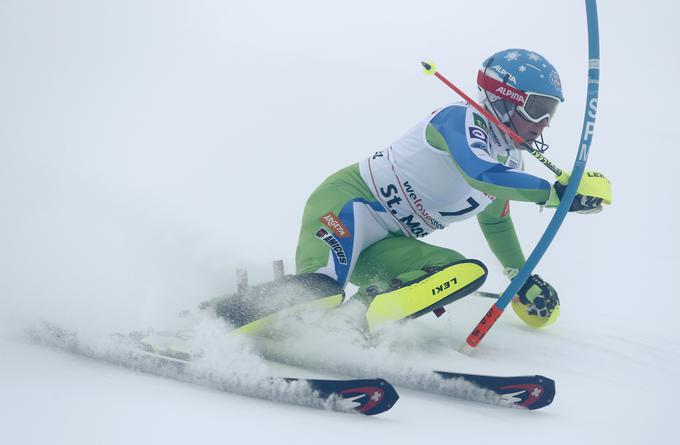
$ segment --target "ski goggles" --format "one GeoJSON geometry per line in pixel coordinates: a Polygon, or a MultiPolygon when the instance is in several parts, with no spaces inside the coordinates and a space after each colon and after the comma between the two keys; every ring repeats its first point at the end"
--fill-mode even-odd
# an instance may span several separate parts
{"type": "Polygon", "coordinates": [[[526,93],[527,97],[524,105],[517,105],[516,109],[521,116],[527,120],[534,123],[538,123],[547,118],[549,123],[554,115],[560,100],[552,96],[549,96],[537,93],[526,93]]]}
{"type": "Polygon", "coordinates": [[[497,96],[514,104],[517,111],[525,119],[534,123],[538,123],[547,118],[549,123],[553,117],[560,102],[558,98],[540,93],[524,92],[488,76],[486,76],[481,70],[478,72],[477,83],[481,88],[497,96]]]}

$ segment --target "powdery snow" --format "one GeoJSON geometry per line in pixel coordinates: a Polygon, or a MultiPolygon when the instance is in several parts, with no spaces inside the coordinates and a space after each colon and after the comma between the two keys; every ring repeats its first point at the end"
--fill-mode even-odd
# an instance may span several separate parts
{"type": "MultiPolygon", "coordinates": [[[[529,442],[638,444],[674,438],[673,408],[680,392],[672,380],[680,366],[680,344],[675,327],[679,307],[674,284],[680,262],[673,195],[677,152],[673,131],[678,89],[649,87],[652,78],[680,72],[676,51],[678,5],[666,0],[653,5],[599,1],[602,64],[600,100],[589,168],[604,173],[614,181],[614,204],[600,215],[569,215],[537,271],[559,291],[563,312],[557,324],[539,332],[526,328],[509,310],[471,358],[455,351],[491,303],[472,296],[452,305],[441,319],[428,316],[384,334],[369,352],[331,335],[309,335],[293,344],[267,346],[266,355],[290,353],[332,364],[323,372],[266,362],[247,349],[231,349],[220,340],[221,326],[204,326],[198,341],[214,353],[209,366],[304,377],[339,377],[349,360],[366,370],[417,381],[419,370],[434,368],[492,374],[541,374],[557,380],[555,403],[536,412],[500,408],[397,387],[402,398],[390,412],[371,418],[274,403],[135,372],[26,342],[24,332],[41,319],[75,330],[84,337],[148,328],[175,328],[176,313],[235,287],[235,268],[248,267],[253,283],[271,278],[269,261],[282,257],[291,271],[301,212],[308,194],[329,174],[380,149],[435,108],[458,99],[440,83],[420,73],[420,60],[435,60],[444,75],[472,94],[477,66],[490,54],[508,47],[527,47],[547,57],[559,70],[567,99],[544,136],[551,147],[546,156],[567,169],[575,157],[583,118],[587,66],[585,10],[581,2],[514,2],[512,11],[496,0],[479,5],[432,1],[348,1],[332,5],[311,0],[231,2],[8,0],[0,4],[0,138],[0,435],[6,444],[294,443],[299,444],[480,442],[512,444],[529,442]]],[[[486,263],[491,271],[484,290],[501,291],[506,284],[473,219],[426,238],[486,263]]],[[[513,202],[513,218],[526,253],[536,243],[553,212],[513,202]]],[[[549,178],[546,169],[527,158],[527,171],[549,178]]]]}

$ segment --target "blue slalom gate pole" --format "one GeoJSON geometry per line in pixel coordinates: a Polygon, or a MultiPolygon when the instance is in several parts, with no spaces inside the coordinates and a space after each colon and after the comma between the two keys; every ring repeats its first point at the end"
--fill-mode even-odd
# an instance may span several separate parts
{"type": "Polygon", "coordinates": [[[478,345],[528,278],[549,247],[566,216],[575,196],[586,166],[595,125],[599,87],[599,70],[600,66],[598,21],[596,0],[585,0],[588,31],[588,87],[584,117],[580,143],[568,185],[559,205],[556,210],[554,215],[541,238],[525,263],[503,293],[469,335],[460,350],[465,353],[471,353],[478,345]]]}

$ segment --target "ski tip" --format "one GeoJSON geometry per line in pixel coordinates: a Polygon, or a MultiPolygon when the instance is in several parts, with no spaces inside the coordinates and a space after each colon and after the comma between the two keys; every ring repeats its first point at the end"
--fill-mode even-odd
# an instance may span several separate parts
{"type": "Polygon", "coordinates": [[[482,388],[493,392],[501,398],[493,402],[483,399],[472,399],[488,403],[534,410],[542,408],[551,404],[555,396],[555,381],[547,377],[540,375],[506,376],[496,376],[476,374],[466,374],[447,371],[434,371],[435,374],[447,380],[460,379],[482,388]]]}
{"type": "Polygon", "coordinates": [[[318,394],[322,398],[326,399],[332,397],[336,400],[331,409],[346,412],[354,412],[365,415],[377,415],[389,410],[394,406],[399,398],[397,391],[389,382],[381,378],[370,378],[368,379],[333,380],[306,380],[318,394]]]}
{"type": "Polygon", "coordinates": [[[365,402],[356,410],[365,415],[375,415],[383,413],[389,410],[395,405],[399,398],[399,396],[394,386],[387,381],[381,378],[376,378],[375,381],[377,388],[370,388],[366,393],[365,402]]]}
{"type": "Polygon", "coordinates": [[[518,383],[502,387],[500,393],[509,396],[513,399],[514,405],[521,408],[525,408],[529,410],[535,410],[543,408],[549,405],[553,402],[556,393],[554,380],[540,375],[518,377],[518,383]]]}
{"type": "Polygon", "coordinates": [[[556,394],[555,381],[547,377],[536,374],[535,378],[537,383],[534,389],[529,392],[529,396],[521,405],[530,410],[536,410],[550,405],[553,401],[556,394]]]}
{"type": "Polygon", "coordinates": [[[346,400],[350,400],[357,405],[352,409],[356,412],[370,416],[384,413],[393,407],[399,399],[399,395],[393,385],[381,378],[372,379],[357,381],[357,386],[346,389],[340,392],[341,396],[346,400]]]}

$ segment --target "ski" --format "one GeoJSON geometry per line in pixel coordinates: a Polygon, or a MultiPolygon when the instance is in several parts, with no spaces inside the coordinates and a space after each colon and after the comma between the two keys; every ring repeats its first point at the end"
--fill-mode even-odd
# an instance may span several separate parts
{"type": "Polygon", "coordinates": [[[476,374],[468,374],[439,370],[418,369],[404,366],[398,363],[387,364],[382,360],[373,360],[369,349],[366,355],[351,362],[336,358],[332,355],[326,355],[320,350],[300,352],[281,343],[259,339],[258,344],[259,350],[266,359],[289,365],[320,371],[332,372],[357,378],[368,375],[380,375],[396,386],[466,400],[490,404],[502,407],[511,407],[534,410],[542,408],[552,403],[555,395],[555,381],[543,376],[508,376],[504,377],[476,374]]]}
{"type": "Polygon", "coordinates": [[[444,371],[432,371],[437,375],[446,380],[461,380],[491,391],[498,395],[501,399],[515,406],[522,407],[532,410],[539,409],[551,404],[555,396],[555,384],[554,380],[540,375],[526,376],[493,376],[473,374],[468,374],[444,371]]]}
{"type": "Polygon", "coordinates": [[[320,398],[327,400],[333,399],[342,411],[352,410],[365,415],[374,415],[382,413],[393,407],[399,397],[394,387],[388,382],[382,378],[341,380],[325,379],[312,379],[284,378],[289,382],[303,382],[310,386],[320,398]]]}
{"type": "Polygon", "coordinates": [[[329,379],[315,379],[254,375],[201,367],[200,360],[195,362],[189,357],[178,355],[166,355],[142,348],[136,339],[120,334],[115,334],[106,338],[100,338],[90,342],[83,342],[76,333],[45,322],[43,325],[32,330],[29,335],[34,342],[95,360],[105,362],[140,372],[207,387],[225,392],[278,402],[342,412],[353,412],[366,415],[374,415],[382,413],[392,408],[399,398],[398,394],[391,384],[382,378],[366,378],[341,380],[329,379]]]}
{"type": "MultiPolygon", "coordinates": [[[[336,362],[322,370],[336,372],[340,369],[347,370],[345,374],[357,377],[368,375],[389,375],[390,381],[416,390],[445,394],[450,396],[505,406],[515,406],[532,410],[543,408],[551,403],[555,395],[555,381],[541,375],[527,376],[495,376],[475,374],[469,374],[437,370],[408,373],[408,376],[398,374],[388,369],[361,369],[361,365],[339,364],[336,362]]],[[[138,347],[150,353],[160,354],[166,357],[182,358],[189,361],[197,355],[178,337],[170,333],[134,333],[129,336],[134,339],[138,347]]],[[[288,361],[294,356],[284,353],[270,358],[280,362],[315,369],[323,368],[322,364],[315,364],[313,360],[314,354],[297,358],[295,362],[288,361]]],[[[271,347],[266,347],[264,352],[271,350],[271,347]]],[[[274,347],[277,351],[281,351],[281,347],[274,347]]]]}
{"type": "MultiPolygon", "coordinates": [[[[363,364],[360,357],[354,363],[338,362],[334,356],[322,357],[327,351],[306,352],[301,356],[298,348],[286,351],[282,344],[259,338],[258,343],[262,348],[260,352],[269,360],[310,369],[333,372],[358,377],[369,375],[382,375],[397,385],[420,391],[446,395],[457,398],[503,406],[524,408],[531,410],[539,409],[551,404],[555,396],[555,380],[539,375],[517,376],[495,376],[436,370],[408,370],[408,372],[395,372],[386,365],[373,363],[369,354],[363,364]]],[[[237,274],[240,292],[244,292],[247,287],[247,272],[241,269],[237,274]]],[[[500,294],[476,290],[472,295],[498,300],[500,294]]],[[[284,274],[282,261],[274,261],[274,275],[279,278],[284,274]]],[[[151,349],[157,349],[152,336],[140,340],[151,349]]],[[[274,316],[270,316],[250,323],[261,328],[274,316]]],[[[172,353],[185,354],[180,346],[172,353]]],[[[434,312],[439,317],[443,311],[443,306],[440,312],[434,312]]],[[[257,329],[249,332],[257,334],[257,329]]]]}

